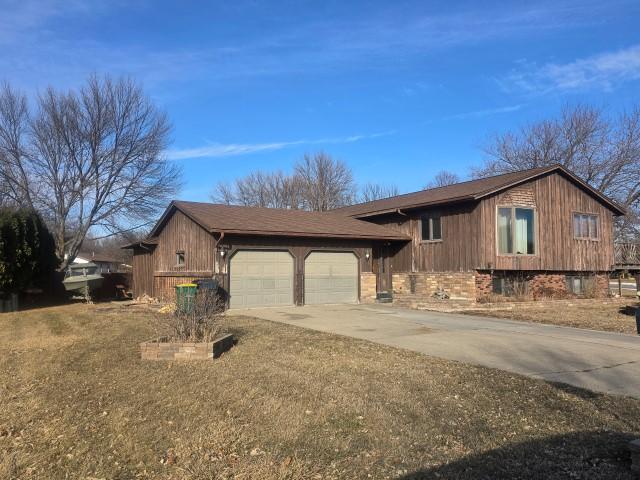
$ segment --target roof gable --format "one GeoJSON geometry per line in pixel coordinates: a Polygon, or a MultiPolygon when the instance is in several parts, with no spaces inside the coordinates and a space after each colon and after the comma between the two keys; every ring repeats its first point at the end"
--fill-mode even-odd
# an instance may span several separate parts
{"type": "Polygon", "coordinates": [[[625,209],[563,167],[559,165],[520,171],[458,183],[446,186],[410,193],[336,209],[335,211],[356,218],[362,218],[394,212],[398,210],[407,210],[429,206],[441,205],[469,201],[475,201],[542,176],[555,173],[563,175],[585,190],[618,215],[625,215],[625,209]]]}

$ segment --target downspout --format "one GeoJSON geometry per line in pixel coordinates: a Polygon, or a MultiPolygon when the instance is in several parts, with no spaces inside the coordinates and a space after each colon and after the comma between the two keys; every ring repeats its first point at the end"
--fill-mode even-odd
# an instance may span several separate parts
{"type": "MultiPolygon", "coordinates": [[[[214,255],[217,251],[217,248],[220,243],[224,238],[225,234],[224,231],[219,231],[220,235],[218,239],[216,240],[215,236],[212,232],[212,236],[214,240],[214,243],[213,248],[214,250],[214,255]]],[[[214,274],[217,273],[214,267],[214,274]]]]}

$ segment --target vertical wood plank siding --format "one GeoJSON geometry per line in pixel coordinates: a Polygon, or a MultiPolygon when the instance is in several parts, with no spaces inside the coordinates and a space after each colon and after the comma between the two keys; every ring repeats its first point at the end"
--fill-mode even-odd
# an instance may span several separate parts
{"type": "Polygon", "coordinates": [[[509,191],[495,195],[482,201],[479,209],[482,227],[481,236],[481,250],[477,268],[485,269],[491,267],[500,270],[544,270],[567,271],[609,271],[614,263],[613,242],[613,214],[609,209],[589,194],[559,174],[551,174],[524,184],[531,190],[536,209],[537,235],[536,254],[532,256],[505,256],[497,254],[496,241],[496,208],[501,205],[513,204],[513,198],[508,198],[509,191]],[[599,214],[599,240],[576,240],[573,234],[573,212],[599,214]]]}
{"type": "Polygon", "coordinates": [[[214,266],[214,240],[212,235],[180,211],[175,211],[158,236],[158,244],[154,252],[155,272],[205,272],[212,273],[214,266]],[[185,263],[182,267],[176,265],[176,250],[183,250],[185,254],[185,263]]]}
{"type": "Polygon", "coordinates": [[[471,271],[491,269],[500,270],[581,271],[609,271],[614,263],[613,240],[613,213],[595,198],[558,173],[552,173],[476,202],[441,207],[380,216],[371,220],[410,235],[413,241],[396,247],[392,263],[393,272],[471,271]],[[499,205],[512,206],[533,206],[536,210],[537,233],[536,256],[502,256],[497,254],[496,235],[496,209],[499,205]],[[599,215],[600,238],[596,241],[573,239],[573,212],[594,213],[599,215]],[[425,213],[437,213],[441,214],[442,242],[421,242],[420,216],[425,213]]]}
{"type": "Polygon", "coordinates": [[[393,272],[469,271],[475,269],[479,249],[477,205],[468,203],[410,212],[406,215],[394,214],[376,219],[376,223],[398,230],[411,236],[412,241],[403,245],[398,243],[395,248],[391,267],[393,272]],[[442,241],[425,242],[421,241],[421,225],[420,216],[426,212],[441,215],[442,241]]]}
{"type": "Polygon", "coordinates": [[[132,273],[132,288],[135,298],[145,294],[152,296],[154,295],[153,290],[154,267],[153,262],[153,251],[147,250],[138,246],[133,252],[132,273]]]}

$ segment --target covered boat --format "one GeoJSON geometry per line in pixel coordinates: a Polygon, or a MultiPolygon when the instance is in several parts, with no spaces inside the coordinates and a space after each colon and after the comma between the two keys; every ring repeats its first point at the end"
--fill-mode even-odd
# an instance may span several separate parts
{"type": "Polygon", "coordinates": [[[74,263],[69,266],[66,277],[63,281],[66,291],[75,292],[85,296],[90,296],[91,292],[100,288],[104,279],[101,274],[97,274],[97,265],[90,263],[74,263]]]}

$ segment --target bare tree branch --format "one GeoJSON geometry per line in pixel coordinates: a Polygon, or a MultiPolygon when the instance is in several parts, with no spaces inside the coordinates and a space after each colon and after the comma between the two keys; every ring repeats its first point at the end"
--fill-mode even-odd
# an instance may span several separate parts
{"type": "Polygon", "coordinates": [[[232,184],[219,182],[211,196],[212,200],[219,203],[276,208],[301,209],[323,211],[352,203],[355,197],[355,187],[351,171],[344,162],[337,160],[322,152],[313,155],[307,154],[295,165],[293,174],[287,175],[280,171],[269,173],[258,170],[236,180],[232,184]]]}
{"type": "Polygon", "coordinates": [[[379,184],[371,183],[366,183],[362,188],[360,193],[359,202],[367,202],[391,197],[395,196],[399,194],[399,190],[397,186],[393,185],[389,185],[387,186],[379,184]]]}
{"type": "Polygon", "coordinates": [[[81,90],[63,93],[50,88],[38,97],[36,110],[32,115],[27,108],[26,98],[5,86],[0,92],[0,189],[8,191],[11,199],[17,203],[25,202],[39,211],[51,226],[56,242],[57,253],[62,261],[60,269],[64,269],[75,257],[88,231],[96,225],[115,231],[136,222],[140,223],[156,216],[180,187],[180,170],[161,157],[169,139],[170,125],[165,114],[157,109],[144,94],[140,86],[128,79],[116,80],[92,76],[81,90]]]}
{"type": "Polygon", "coordinates": [[[436,174],[432,180],[425,185],[423,189],[429,189],[451,185],[460,182],[460,178],[457,174],[448,171],[442,170],[436,174]]]}

